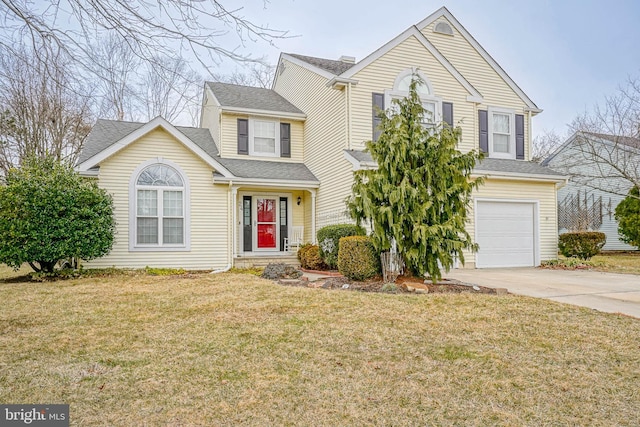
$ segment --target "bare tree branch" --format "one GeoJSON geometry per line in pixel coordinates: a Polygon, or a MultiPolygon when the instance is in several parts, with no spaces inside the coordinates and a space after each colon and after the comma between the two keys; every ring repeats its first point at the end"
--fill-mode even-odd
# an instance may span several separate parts
{"type": "Polygon", "coordinates": [[[640,186],[640,82],[637,78],[630,78],[614,95],[606,97],[603,103],[594,107],[593,111],[578,116],[571,125],[575,132],[573,144],[554,164],[554,169],[562,169],[571,175],[574,181],[588,188],[600,190],[616,195],[627,196],[630,189],[635,186],[640,186]]]}
{"type": "Polygon", "coordinates": [[[543,130],[542,133],[534,138],[532,148],[532,156],[531,160],[535,162],[541,162],[550,156],[562,143],[565,140],[553,130],[543,130]]]}
{"type": "Polygon", "coordinates": [[[242,70],[236,69],[232,74],[223,74],[213,73],[212,75],[215,80],[226,83],[231,83],[240,85],[266,88],[270,87],[274,77],[275,71],[275,67],[269,64],[257,62],[259,63],[251,63],[242,70]]]}
{"type": "Polygon", "coordinates": [[[192,52],[197,60],[208,68],[226,58],[237,62],[260,61],[244,49],[248,42],[262,41],[272,45],[276,39],[289,37],[288,32],[252,22],[244,16],[242,7],[228,8],[219,0],[157,0],[153,2],[142,0],[45,0],[38,2],[15,0],[0,0],[0,20],[4,29],[0,36],[0,44],[10,51],[16,41],[28,38],[33,46],[41,46],[65,55],[92,72],[95,68],[91,52],[96,40],[109,35],[127,43],[131,52],[144,62],[151,62],[159,55],[165,57],[175,57],[177,53],[192,52]]]}
{"type": "Polygon", "coordinates": [[[0,122],[0,174],[6,174],[9,168],[17,166],[28,156],[53,156],[60,160],[75,162],[82,144],[90,129],[93,119],[90,96],[80,97],[77,93],[90,93],[86,87],[79,87],[81,82],[73,78],[68,64],[59,56],[50,56],[45,63],[36,61],[34,52],[15,48],[10,52],[0,49],[0,122]]]}

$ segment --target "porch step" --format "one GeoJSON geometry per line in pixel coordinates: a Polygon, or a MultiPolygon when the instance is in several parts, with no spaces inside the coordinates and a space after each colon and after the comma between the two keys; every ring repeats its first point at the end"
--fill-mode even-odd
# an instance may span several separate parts
{"type": "Polygon", "coordinates": [[[281,256],[275,256],[267,257],[263,256],[257,257],[236,257],[234,263],[234,267],[239,268],[265,267],[271,263],[284,263],[295,267],[299,267],[300,265],[296,255],[285,255],[281,256]]]}

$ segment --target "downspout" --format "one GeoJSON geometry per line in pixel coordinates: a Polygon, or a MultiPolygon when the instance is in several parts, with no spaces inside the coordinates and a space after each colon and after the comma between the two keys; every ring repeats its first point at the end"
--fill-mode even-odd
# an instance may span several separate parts
{"type": "Polygon", "coordinates": [[[533,142],[531,138],[532,134],[532,113],[530,109],[528,111],[528,130],[527,134],[529,144],[528,145],[528,156],[527,160],[531,161],[532,153],[532,148],[533,142]]]}
{"type": "MultiPolygon", "coordinates": [[[[231,215],[228,215],[228,218],[231,218],[232,223],[227,228],[227,242],[231,238],[232,244],[232,248],[231,257],[226,267],[212,271],[211,270],[210,274],[217,274],[226,272],[230,270],[232,266],[233,249],[235,242],[233,238],[233,222],[235,222],[235,211],[233,211],[231,215]]],[[[233,203],[232,198],[232,194],[233,184],[231,180],[229,181],[228,202],[228,206],[232,206],[233,203]]],[[[233,206],[231,210],[234,210],[233,206]]]]}
{"type": "Polygon", "coordinates": [[[350,81],[347,85],[348,115],[347,113],[348,125],[348,149],[351,150],[352,148],[352,123],[351,118],[352,114],[351,87],[351,83],[350,81]]]}

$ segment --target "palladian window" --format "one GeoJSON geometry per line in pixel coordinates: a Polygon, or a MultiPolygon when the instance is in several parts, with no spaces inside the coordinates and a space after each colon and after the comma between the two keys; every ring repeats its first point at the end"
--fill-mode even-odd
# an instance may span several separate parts
{"type": "Polygon", "coordinates": [[[145,168],[139,175],[135,185],[135,230],[136,247],[180,247],[185,245],[185,187],[183,178],[175,169],[163,164],[154,164],[145,168]]]}

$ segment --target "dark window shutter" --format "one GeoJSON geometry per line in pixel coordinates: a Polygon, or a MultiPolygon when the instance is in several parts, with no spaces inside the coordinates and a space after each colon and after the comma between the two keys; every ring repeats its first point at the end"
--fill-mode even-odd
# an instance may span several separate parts
{"type": "Polygon", "coordinates": [[[379,128],[381,121],[379,115],[384,109],[384,94],[376,93],[372,93],[372,125],[373,123],[372,132],[372,140],[377,141],[382,131],[379,128]]]}
{"type": "Polygon", "coordinates": [[[488,140],[488,112],[485,110],[478,110],[479,130],[479,147],[481,152],[485,153],[489,153],[488,140]]]}
{"type": "Polygon", "coordinates": [[[516,152],[516,159],[523,160],[525,159],[524,146],[524,115],[520,115],[516,114],[515,117],[515,130],[516,152]]]}
{"type": "Polygon", "coordinates": [[[280,229],[280,251],[285,251],[285,239],[288,238],[288,199],[285,197],[280,197],[279,201],[280,205],[280,219],[279,217],[280,223],[279,222],[280,229]]]}
{"type": "Polygon", "coordinates": [[[447,102],[443,102],[442,104],[442,108],[443,120],[445,123],[451,127],[453,127],[453,103],[447,102]]]}
{"type": "Polygon", "coordinates": [[[252,200],[251,196],[243,196],[243,203],[242,207],[243,211],[243,217],[242,221],[243,227],[243,250],[246,252],[252,251],[252,200]]]}
{"type": "Polygon", "coordinates": [[[238,154],[249,154],[249,147],[248,124],[248,119],[237,119],[237,126],[238,142],[237,144],[238,154]]]}
{"type": "Polygon", "coordinates": [[[290,123],[280,123],[280,142],[281,146],[280,149],[281,157],[291,157],[291,140],[290,123]]]}

